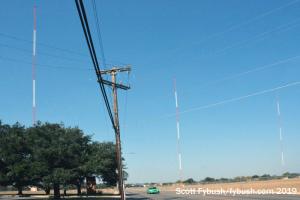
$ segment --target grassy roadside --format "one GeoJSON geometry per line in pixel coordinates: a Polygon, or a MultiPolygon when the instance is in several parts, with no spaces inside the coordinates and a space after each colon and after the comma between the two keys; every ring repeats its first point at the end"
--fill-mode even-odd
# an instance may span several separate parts
{"type": "MultiPolygon", "coordinates": [[[[89,195],[85,194],[78,195],[76,190],[69,190],[65,196],[63,193],[63,191],[60,191],[61,195],[61,199],[99,199],[104,200],[113,199],[117,199],[120,197],[117,193],[116,195],[117,192],[113,190],[109,191],[110,190],[103,190],[107,192],[103,192],[102,190],[102,194],[93,194],[89,195]]],[[[31,198],[33,197],[40,200],[47,199],[47,200],[52,199],[54,195],[52,190],[48,195],[43,191],[38,191],[34,192],[30,191],[23,191],[22,199],[25,200],[26,200],[26,197],[30,197],[31,198]]],[[[1,191],[0,193],[0,197],[5,197],[9,198],[10,197],[14,197],[19,196],[17,191],[1,191]]]]}
{"type": "MultiPolygon", "coordinates": [[[[258,181],[238,182],[226,183],[208,184],[188,185],[184,185],[180,186],[180,184],[173,185],[169,186],[156,186],[158,187],[160,191],[175,191],[177,187],[178,188],[185,189],[196,189],[200,188],[212,190],[221,190],[221,188],[226,190],[229,188],[243,190],[251,189],[256,190],[273,190],[275,193],[279,191],[278,188],[283,189],[283,188],[287,189],[290,188],[290,192],[292,193],[292,188],[296,188],[298,195],[300,192],[300,178],[294,178],[292,179],[287,179],[263,181],[258,181]]],[[[146,191],[148,189],[146,188],[130,188],[133,189],[138,190],[142,190],[146,191]]]]}
{"type": "MultiPolygon", "coordinates": [[[[97,189],[97,193],[100,192],[102,192],[102,194],[109,195],[113,195],[118,193],[118,191],[113,189],[97,189]]],[[[44,191],[22,191],[23,195],[36,195],[47,196],[44,191]]],[[[0,191],[0,195],[17,195],[18,193],[18,191],[0,191]]],[[[67,195],[65,196],[72,196],[77,195],[77,190],[68,190],[66,191],[67,195]]],[[[82,191],[82,195],[86,195],[86,190],[83,189],[82,191]]],[[[49,195],[48,196],[54,195],[54,191],[52,190],[51,190],[49,195]]],[[[64,195],[64,191],[62,190],[60,190],[60,194],[63,195],[64,195]]]]}

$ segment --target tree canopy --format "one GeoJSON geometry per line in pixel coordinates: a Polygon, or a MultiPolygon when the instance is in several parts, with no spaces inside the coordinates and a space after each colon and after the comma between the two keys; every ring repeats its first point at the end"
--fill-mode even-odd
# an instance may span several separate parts
{"type": "Polygon", "coordinates": [[[194,178],[190,178],[184,181],[182,182],[186,184],[191,184],[195,182],[193,179],[194,178]]]}
{"type": "Polygon", "coordinates": [[[25,133],[26,131],[24,126],[17,122],[17,123],[12,126],[0,124],[1,128],[0,150],[1,158],[1,176],[0,185],[6,185],[10,184],[18,188],[20,195],[22,192],[22,186],[30,184],[29,168],[30,164],[30,157],[31,151],[26,144],[25,133]]]}
{"type": "Polygon", "coordinates": [[[83,131],[76,127],[65,127],[63,123],[58,124],[56,123],[52,124],[47,122],[43,124],[39,120],[35,126],[26,128],[19,123],[12,125],[3,125],[0,119],[0,186],[13,185],[19,189],[19,194],[22,194],[22,186],[33,185],[44,189],[48,195],[52,187],[54,190],[54,199],[60,198],[60,184],[65,186],[72,184],[77,186],[79,195],[81,192],[81,185],[87,176],[96,176],[100,178],[109,185],[115,185],[117,181],[117,158],[116,147],[113,142],[98,142],[92,141],[92,135],[84,135],[83,131]]]}
{"type": "Polygon", "coordinates": [[[209,177],[207,177],[203,180],[209,182],[211,181],[214,181],[216,179],[209,177]]]}

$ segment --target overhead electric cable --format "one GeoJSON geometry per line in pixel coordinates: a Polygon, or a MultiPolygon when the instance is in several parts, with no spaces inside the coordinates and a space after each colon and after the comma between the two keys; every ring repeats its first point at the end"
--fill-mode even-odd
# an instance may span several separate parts
{"type": "MultiPolygon", "coordinates": [[[[268,90],[260,92],[245,96],[229,100],[218,103],[213,104],[206,106],[201,107],[189,110],[177,113],[180,114],[181,114],[198,110],[210,107],[216,106],[222,104],[227,103],[238,100],[254,96],[265,93],[276,90],[291,86],[295,85],[300,84],[300,82],[295,82],[297,83],[294,83],[283,86],[268,90]]],[[[139,121],[133,124],[129,125],[124,125],[127,126],[132,126],[137,124],[140,123],[154,120],[171,116],[175,116],[177,114],[175,113],[176,114],[171,114],[159,117],[154,118],[141,121],[139,121]]]]}
{"type": "MultiPolygon", "coordinates": [[[[102,78],[101,73],[98,62],[90,31],[87,18],[86,15],[84,6],[82,0],[75,0],[78,12],[84,32],[89,49],[89,50],[94,64],[96,76],[97,75],[101,90],[106,103],[107,109],[110,116],[113,127],[115,131],[116,136],[117,158],[117,162],[119,182],[119,192],[121,196],[121,199],[124,200],[123,186],[122,167],[122,160],[121,151],[120,140],[119,127],[117,109],[118,109],[116,100],[116,95],[114,95],[114,105],[115,123],[114,122],[114,118],[113,118],[107,97],[104,85],[104,81],[102,78]],[[79,2],[80,4],[80,9],[79,6],[79,2]]],[[[116,91],[115,76],[113,76],[113,86],[114,94],[115,94],[116,91]]],[[[129,69],[130,71],[130,67],[128,67],[129,69]]]]}
{"type": "Polygon", "coordinates": [[[102,41],[101,34],[99,26],[97,11],[96,6],[95,0],[92,1],[93,4],[94,16],[97,29],[98,39],[101,52],[102,60],[104,69],[106,70],[106,66],[104,53],[102,41]]]}
{"type": "Polygon", "coordinates": [[[163,57],[170,54],[180,50],[191,46],[204,41],[208,39],[212,38],[221,34],[230,31],[228,30],[232,30],[248,23],[253,21],[270,14],[275,12],[286,7],[299,1],[300,0],[297,0],[290,3],[276,9],[259,16],[247,21],[230,28],[215,34],[200,40],[191,44],[179,48],[169,52],[156,57],[152,59],[150,59],[144,62],[138,64],[143,64],[156,59],[159,58],[163,57]]]}
{"type": "MultiPolygon", "coordinates": [[[[106,65],[104,53],[102,42],[100,29],[99,27],[97,11],[96,6],[95,0],[92,1],[93,4],[94,16],[97,29],[98,39],[99,44],[101,53],[103,66],[106,71],[106,65]]],[[[110,97],[112,103],[112,101],[111,90],[109,90],[108,93],[110,97]]],[[[108,80],[108,76],[109,75],[105,74],[107,80],[108,80]]],[[[106,116],[105,114],[106,125],[107,127],[107,123],[106,116]]]]}
{"type": "MultiPolygon", "coordinates": [[[[83,56],[89,57],[89,55],[83,54],[76,52],[72,51],[59,48],[47,45],[42,44],[40,43],[36,43],[36,45],[44,46],[45,47],[54,49],[66,52],[75,54],[83,56]]],[[[0,33],[0,36],[2,36],[17,40],[30,43],[34,43],[31,41],[30,41],[14,37],[3,34],[0,33]]],[[[129,65],[124,63],[123,63],[110,60],[105,60],[107,61],[120,64],[125,65],[129,65]]]]}
{"type": "Polygon", "coordinates": [[[109,103],[107,97],[101,74],[94,47],[92,39],[90,32],[88,23],[84,7],[82,0],[79,0],[80,3],[80,7],[78,1],[78,0],[75,0],[76,5],[81,23],[89,50],[93,63],[98,80],[100,87],[101,91],[103,95],[108,112],[109,115],[113,126],[114,130],[117,131],[117,129],[114,123],[114,120],[109,103]]]}
{"type": "MultiPolygon", "coordinates": [[[[92,1],[93,4],[94,16],[97,29],[98,39],[99,44],[100,48],[101,55],[102,57],[102,61],[104,69],[106,70],[106,65],[104,53],[102,41],[100,29],[98,20],[98,16],[96,6],[95,0],[92,1]]],[[[113,91],[109,90],[108,94],[109,94],[111,101],[112,102],[113,100],[112,99],[111,92],[113,91]]],[[[105,74],[107,80],[108,80],[108,76],[109,75],[105,74]]]]}

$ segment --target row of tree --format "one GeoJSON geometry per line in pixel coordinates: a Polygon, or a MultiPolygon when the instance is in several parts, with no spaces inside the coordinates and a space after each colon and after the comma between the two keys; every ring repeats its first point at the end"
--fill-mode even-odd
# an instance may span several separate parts
{"type": "Polygon", "coordinates": [[[104,142],[100,143],[91,140],[92,135],[84,135],[83,131],[76,127],[65,127],[63,123],[57,124],[52,124],[47,122],[43,124],[39,120],[34,126],[26,128],[18,122],[11,126],[7,124],[3,124],[0,119],[0,186],[14,185],[19,190],[19,194],[22,194],[22,187],[30,185],[40,187],[49,195],[50,189],[54,188],[54,198],[59,200],[60,196],[59,190],[61,185],[66,187],[70,184],[77,186],[78,194],[81,194],[81,185],[87,176],[96,176],[100,178],[108,185],[115,185],[117,181],[117,158],[116,147],[113,142],[104,142]]]}
{"type": "Polygon", "coordinates": [[[201,182],[213,182],[211,181],[220,182],[237,182],[251,180],[269,180],[274,179],[291,178],[295,178],[300,176],[300,174],[298,173],[291,173],[287,172],[282,175],[283,176],[272,175],[272,176],[268,174],[264,174],[261,176],[257,175],[249,176],[243,176],[237,177],[230,179],[232,178],[225,178],[215,179],[210,177],[206,177],[206,178],[200,181],[201,182]]]}
{"type": "MultiPolygon", "coordinates": [[[[207,177],[204,179],[198,182],[191,178],[190,178],[186,180],[182,181],[182,183],[187,184],[193,184],[209,182],[237,182],[251,180],[251,179],[264,180],[288,178],[295,178],[300,176],[300,173],[291,173],[287,172],[282,175],[283,176],[278,176],[274,175],[272,176],[268,174],[265,174],[261,176],[257,175],[250,176],[246,176],[236,177],[232,179],[230,178],[224,178],[216,179],[211,177],[207,177]]],[[[181,181],[179,180],[175,183],[180,183],[181,181]]],[[[167,183],[165,184],[170,184],[168,183],[167,183]]]]}

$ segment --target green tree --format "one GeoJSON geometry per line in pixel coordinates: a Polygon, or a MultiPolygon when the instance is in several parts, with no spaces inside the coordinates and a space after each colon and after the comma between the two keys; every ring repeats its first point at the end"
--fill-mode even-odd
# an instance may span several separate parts
{"type": "Polygon", "coordinates": [[[80,195],[81,191],[81,187],[86,176],[96,176],[106,183],[106,185],[115,185],[118,177],[116,172],[117,166],[117,156],[116,145],[112,142],[92,142],[91,135],[84,136],[83,131],[77,127],[71,128],[72,127],[65,128],[63,124],[51,124],[47,122],[43,124],[39,121],[32,127],[26,128],[17,123],[12,126],[4,125],[0,119],[0,186],[12,185],[18,188],[20,195],[22,192],[22,186],[30,185],[34,185],[45,190],[46,194],[50,194],[50,189],[54,188],[54,198],[59,200],[60,196],[60,184],[65,189],[72,185],[76,185],[80,195]]]}
{"type": "Polygon", "coordinates": [[[253,175],[252,178],[259,178],[259,176],[257,175],[253,175]]]}
{"type": "Polygon", "coordinates": [[[77,185],[77,193],[81,195],[81,187],[83,182],[87,176],[96,176],[102,179],[102,181],[106,183],[107,186],[112,186],[116,185],[118,176],[116,172],[117,166],[117,156],[116,145],[112,142],[104,142],[100,143],[98,142],[94,142],[86,146],[85,150],[80,153],[78,157],[78,165],[73,171],[77,174],[67,183],[77,185]]]}
{"type": "Polygon", "coordinates": [[[60,184],[64,185],[69,181],[74,179],[78,174],[75,169],[80,165],[81,160],[81,156],[86,149],[91,139],[91,135],[84,136],[82,131],[78,127],[72,128],[65,128],[63,124],[51,124],[47,122],[43,125],[39,120],[35,126],[28,129],[27,134],[31,149],[34,155],[31,161],[31,176],[38,182],[52,184],[54,189],[54,199],[60,199],[59,186],[60,184]]]}
{"type": "MultiPolygon", "coordinates": [[[[89,161],[87,164],[91,166],[92,166],[91,171],[93,173],[103,180],[102,181],[106,183],[106,185],[111,186],[112,186],[116,185],[118,178],[118,174],[116,173],[117,167],[117,150],[116,145],[112,142],[103,142],[101,143],[97,142],[93,142],[91,146],[92,150],[92,153],[89,161]]],[[[124,158],[121,159],[124,161],[124,158]]]]}
{"type": "Polygon", "coordinates": [[[289,177],[290,175],[290,173],[289,172],[285,172],[283,175],[283,177],[289,177]]]}
{"type": "Polygon", "coordinates": [[[210,177],[209,177],[207,177],[203,180],[209,182],[216,180],[215,179],[210,177]]]}
{"type": "Polygon", "coordinates": [[[220,181],[228,181],[228,178],[220,178],[220,181]]]}
{"type": "Polygon", "coordinates": [[[294,178],[299,177],[300,175],[299,173],[291,173],[287,172],[283,174],[283,177],[294,178]]]}
{"type": "Polygon", "coordinates": [[[191,184],[195,182],[192,178],[190,178],[184,181],[182,182],[186,184],[191,184]]]}
{"type": "Polygon", "coordinates": [[[79,142],[80,149],[79,147],[74,153],[76,153],[76,156],[73,161],[75,165],[75,166],[72,171],[72,174],[70,174],[69,178],[64,181],[63,183],[64,185],[73,184],[77,186],[77,192],[80,196],[82,184],[85,179],[87,176],[91,176],[93,175],[92,166],[89,166],[88,163],[92,158],[91,157],[93,153],[93,150],[91,146],[91,135],[87,136],[83,136],[83,132],[77,127],[73,128],[67,128],[67,132],[69,132],[73,134],[82,134],[82,135],[81,139],[78,138],[77,142],[79,142]]]}
{"type": "Polygon", "coordinates": [[[26,142],[25,133],[25,126],[23,126],[18,122],[11,126],[7,125],[2,125],[2,121],[0,125],[1,126],[0,151],[1,162],[0,163],[1,167],[0,178],[1,185],[6,185],[10,184],[18,188],[18,194],[22,194],[22,187],[32,184],[31,178],[29,174],[30,162],[31,151],[26,142]]]}
{"type": "Polygon", "coordinates": [[[3,155],[5,150],[2,145],[2,141],[3,143],[6,139],[7,141],[7,132],[10,127],[9,125],[3,125],[1,119],[0,121],[0,157],[1,155],[0,164],[0,185],[2,186],[6,186],[10,184],[9,180],[7,175],[9,171],[7,167],[8,167],[8,163],[6,163],[3,159],[3,155]]]}

